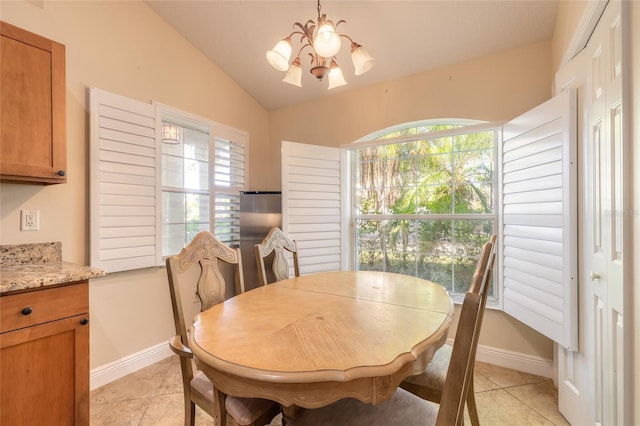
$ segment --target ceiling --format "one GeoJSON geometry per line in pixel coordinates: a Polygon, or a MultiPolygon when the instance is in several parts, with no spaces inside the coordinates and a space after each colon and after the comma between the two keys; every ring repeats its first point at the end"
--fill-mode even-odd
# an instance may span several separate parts
{"type": "MultiPolygon", "coordinates": [[[[317,99],[335,93],[339,93],[486,55],[517,46],[552,38],[558,0],[475,0],[351,1],[323,0],[322,13],[335,22],[342,19],[346,21],[338,29],[366,48],[378,62],[366,75],[354,76],[347,42],[336,57],[349,84],[329,91],[327,81],[318,81],[309,73],[308,57],[301,57],[303,68],[302,88],[282,82],[285,73],[273,69],[266,61],[265,54],[278,41],[293,32],[293,22],[303,23],[317,17],[317,2],[313,0],[270,1],[266,0],[193,1],[185,0],[146,0],[150,7],[178,32],[215,63],[269,111],[317,99]]],[[[294,38],[292,60],[299,47],[298,39],[294,38]]]]}

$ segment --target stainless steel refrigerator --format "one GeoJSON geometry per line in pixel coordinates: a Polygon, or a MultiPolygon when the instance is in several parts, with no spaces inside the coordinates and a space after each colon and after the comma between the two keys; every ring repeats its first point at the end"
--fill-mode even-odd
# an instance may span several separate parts
{"type": "Polygon", "coordinates": [[[281,192],[269,191],[243,191],[240,195],[240,246],[242,257],[245,288],[246,291],[250,290],[259,286],[257,268],[257,264],[255,256],[255,244],[260,243],[273,226],[282,227],[281,202],[281,192]]]}

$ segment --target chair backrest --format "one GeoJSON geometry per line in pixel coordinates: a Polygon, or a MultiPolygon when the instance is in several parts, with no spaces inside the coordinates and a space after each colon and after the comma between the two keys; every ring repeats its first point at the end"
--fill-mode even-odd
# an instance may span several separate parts
{"type": "Polygon", "coordinates": [[[287,253],[290,253],[293,259],[294,272],[294,276],[300,277],[296,242],[288,238],[281,229],[277,227],[273,227],[261,243],[255,245],[256,260],[260,285],[266,285],[269,281],[265,265],[265,259],[273,253],[271,264],[271,270],[274,281],[280,281],[289,278],[289,263],[287,259],[287,253]]]}
{"type": "Polygon", "coordinates": [[[494,245],[491,241],[487,241],[483,246],[474,271],[468,291],[474,293],[479,294],[483,286],[487,268],[489,264],[492,254],[494,245]]]}
{"type": "Polygon", "coordinates": [[[470,387],[473,374],[478,343],[487,300],[488,288],[492,278],[492,273],[496,257],[495,245],[497,237],[494,235],[483,247],[479,261],[480,272],[474,283],[472,280],[472,287],[477,285],[477,292],[470,291],[466,293],[463,303],[457,328],[451,357],[443,390],[436,425],[463,425],[464,409],[468,392],[474,392],[470,387]]]}
{"type": "Polygon", "coordinates": [[[224,264],[232,265],[235,276],[236,294],[244,292],[244,285],[242,271],[242,263],[240,250],[231,248],[217,239],[214,235],[207,231],[202,231],[177,255],[166,259],[166,263],[176,334],[180,335],[183,345],[188,346],[187,330],[191,325],[197,313],[224,301],[226,285],[224,277],[224,271],[219,268],[224,264]],[[198,299],[194,297],[197,293],[198,299]]]}
{"type": "Polygon", "coordinates": [[[482,321],[482,297],[479,293],[466,292],[454,341],[452,353],[440,402],[436,425],[441,426],[450,426],[463,424],[465,402],[467,398],[467,394],[470,390],[471,377],[475,358],[474,354],[477,347],[477,337],[482,321]]]}

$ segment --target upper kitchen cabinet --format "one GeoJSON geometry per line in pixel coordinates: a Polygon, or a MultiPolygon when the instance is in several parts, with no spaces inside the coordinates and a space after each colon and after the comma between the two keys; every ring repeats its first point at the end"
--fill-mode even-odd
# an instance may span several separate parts
{"type": "Polygon", "coordinates": [[[1,45],[0,52],[0,181],[49,184],[66,182],[66,89],[65,66],[65,46],[61,44],[6,23],[0,22],[1,45]]]}

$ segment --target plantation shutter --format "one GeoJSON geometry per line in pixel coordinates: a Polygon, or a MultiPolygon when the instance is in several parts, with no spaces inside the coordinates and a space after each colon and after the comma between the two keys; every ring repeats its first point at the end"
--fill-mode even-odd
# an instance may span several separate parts
{"type": "Polygon", "coordinates": [[[159,165],[160,155],[157,156],[155,111],[153,105],[131,99],[92,87],[90,93],[90,248],[91,266],[101,268],[109,272],[115,272],[154,266],[162,264],[159,222],[159,165]]]}
{"type": "Polygon", "coordinates": [[[576,154],[577,146],[576,92],[565,92],[504,125],[502,154],[503,216],[502,256],[504,293],[504,311],[548,337],[569,350],[578,350],[577,281],[577,191],[576,154]]]}
{"type": "Polygon", "coordinates": [[[213,129],[215,145],[214,152],[214,210],[215,232],[216,237],[227,244],[235,247],[239,246],[240,232],[239,214],[240,208],[240,191],[245,190],[245,152],[248,136],[244,133],[216,124],[213,129]]]}
{"type": "Polygon", "coordinates": [[[343,270],[343,255],[345,248],[343,237],[342,213],[341,168],[341,150],[336,148],[288,142],[282,142],[282,169],[283,231],[297,244],[300,269],[301,275],[325,271],[343,270]]]}

